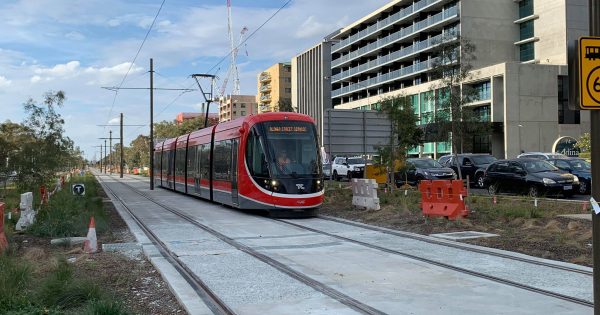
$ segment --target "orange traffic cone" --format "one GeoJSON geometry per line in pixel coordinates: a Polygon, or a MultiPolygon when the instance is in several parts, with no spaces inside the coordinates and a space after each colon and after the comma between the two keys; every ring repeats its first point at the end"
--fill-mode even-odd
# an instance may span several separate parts
{"type": "Polygon", "coordinates": [[[84,246],[83,248],[84,252],[89,253],[94,253],[98,251],[98,249],[96,233],[94,217],[92,216],[90,220],[88,234],[87,233],[87,238],[84,242],[84,246]]]}

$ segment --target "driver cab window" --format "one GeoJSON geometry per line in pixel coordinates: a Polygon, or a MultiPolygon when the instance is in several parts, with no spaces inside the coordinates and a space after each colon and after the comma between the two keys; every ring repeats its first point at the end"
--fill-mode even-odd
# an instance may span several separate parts
{"type": "Polygon", "coordinates": [[[246,152],[246,159],[249,170],[251,175],[259,177],[269,177],[269,174],[265,154],[262,146],[260,142],[260,138],[258,134],[254,128],[253,128],[248,138],[246,152]]]}

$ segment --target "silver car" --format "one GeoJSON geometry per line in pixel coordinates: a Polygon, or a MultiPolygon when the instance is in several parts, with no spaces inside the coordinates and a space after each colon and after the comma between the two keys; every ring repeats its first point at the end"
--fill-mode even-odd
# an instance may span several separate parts
{"type": "Polygon", "coordinates": [[[329,163],[323,163],[322,166],[324,178],[329,179],[331,179],[331,164],[329,163]]]}

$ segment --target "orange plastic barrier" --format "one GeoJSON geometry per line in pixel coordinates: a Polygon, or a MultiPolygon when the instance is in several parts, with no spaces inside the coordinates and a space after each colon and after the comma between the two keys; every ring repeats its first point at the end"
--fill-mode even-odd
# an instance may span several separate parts
{"type": "Polygon", "coordinates": [[[4,211],[5,205],[4,203],[0,203],[0,219],[1,217],[0,224],[0,253],[3,253],[8,247],[8,243],[4,230],[4,211]]]}
{"type": "Polygon", "coordinates": [[[438,216],[445,217],[451,220],[461,217],[465,217],[469,214],[463,198],[467,196],[467,191],[463,184],[463,182],[459,180],[435,180],[431,181],[420,181],[419,188],[422,197],[421,199],[423,215],[428,216],[438,216]]]}

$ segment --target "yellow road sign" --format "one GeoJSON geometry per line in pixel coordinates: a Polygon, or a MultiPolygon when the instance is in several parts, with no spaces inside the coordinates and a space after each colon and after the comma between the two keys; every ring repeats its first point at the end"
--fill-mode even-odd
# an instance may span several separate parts
{"type": "Polygon", "coordinates": [[[580,105],[582,109],[600,109],[600,37],[581,37],[579,41],[579,67],[580,105]]]}

